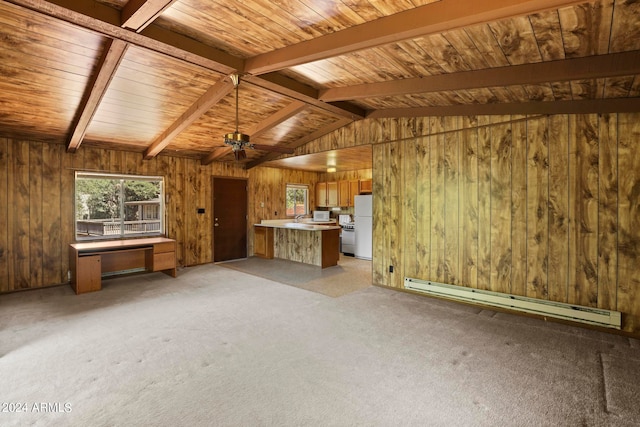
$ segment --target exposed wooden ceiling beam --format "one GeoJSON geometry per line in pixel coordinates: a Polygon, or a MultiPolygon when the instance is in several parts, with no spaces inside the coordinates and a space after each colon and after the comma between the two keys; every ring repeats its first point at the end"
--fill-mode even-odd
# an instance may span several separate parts
{"type": "Polygon", "coordinates": [[[244,72],[257,75],[276,71],[310,62],[321,60],[387,44],[483,23],[524,15],[584,2],[573,0],[473,0],[463,4],[458,0],[443,0],[395,14],[306,41],[246,59],[244,72]]]}
{"type": "MultiPolygon", "coordinates": [[[[352,120],[341,118],[336,121],[296,141],[287,145],[288,148],[294,149],[334,131],[352,122],[352,120]]],[[[249,162],[244,166],[247,170],[260,165],[270,160],[273,160],[282,155],[281,153],[271,152],[255,160],[249,162]]]]}
{"type": "Polygon", "coordinates": [[[139,34],[121,27],[122,21],[119,11],[95,0],[85,0],[81,1],[73,0],[4,0],[9,2],[77,26],[113,39],[119,39],[140,47],[176,58],[224,74],[229,74],[244,67],[244,61],[220,50],[196,41],[190,38],[162,28],[154,24],[150,24],[139,34]]]}
{"type": "Polygon", "coordinates": [[[385,82],[375,83],[328,89],[320,92],[319,98],[324,101],[336,101],[348,99],[358,99],[443,91],[449,91],[515,85],[522,85],[619,76],[628,76],[640,74],[640,50],[627,52],[562,60],[470,71],[385,82]]]}
{"type": "Polygon", "coordinates": [[[389,109],[376,110],[370,113],[366,118],[389,118],[412,117],[445,116],[501,115],[552,114],[576,114],[640,112],[640,98],[616,98],[614,99],[603,99],[589,100],[512,103],[478,104],[471,104],[447,106],[389,109]]]}
{"type": "Polygon", "coordinates": [[[207,165],[218,159],[223,157],[232,152],[232,148],[227,146],[222,146],[214,148],[212,152],[205,157],[201,159],[201,165],[207,165]]]}
{"type": "Polygon", "coordinates": [[[303,102],[328,112],[337,117],[342,117],[351,120],[356,120],[364,118],[366,114],[365,110],[352,104],[344,102],[330,103],[324,102],[318,99],[319,93],[316,89],[278,73],[269,73],[259,76],[255,76],[249,75],[243,76],[243,80],[247,81],[257,86],[265,89],[303,102]]]}
{"type": "Polygon", "coordinates": [[[79,109],[79,113],[76,120],[73,125],[73,129],[67,147],[67,152],[75,152],[81,144],[88,127],[113,77],[118,66],[123,58],[128,46],[125,42],[118,40],[108,40],[105,51],[98,66],[98,71],[88,87],[84,100],[79,109]]]}
{"type": "MultiPolygon", "coordinates": [[[[74,123],[72,134],[66,150],[73,153],[79,148],[88,127],[126,51],[128,44],[118,39],[108,39],[106,52],[98,65],[98,71],[95,79],[91,82],[86,99],[81,106],[81,112],[76,123],[74,123]]],[[[175,0],[130,0],[121,13],[121,26],[138,32],[146,26],[175,0]]]]}
{"type": "Polygon", "coordinates": [[[158,17],[162,12],[173,4],[177,0],[129,0],[125,5],[121,11],[121,26],[135,31],[140,32],[158,17]]]}
{"type": "Polygon", "coordinates": [[[228,78],[221,78],[216,84],[212,86],[193,104],[167,129],[147,148],[144,154],[144,159],[148,160],[154,157],[162,151],[171,141],[176,136],[210,109],[214,105],[233,90],[233,84],[228,78]]]}
{"type": "Polygon", "coordinates": [[[264,120],[256,124],[247,130],[247,134],[252,137],[256,137],[290,118],[302,111],[308,107],[305,103],[299,101],[295,101],[268,117],[264,120]]]}

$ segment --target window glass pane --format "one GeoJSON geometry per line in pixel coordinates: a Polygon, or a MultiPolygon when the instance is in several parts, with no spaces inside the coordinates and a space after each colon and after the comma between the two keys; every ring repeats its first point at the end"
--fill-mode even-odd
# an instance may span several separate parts
{"type": "Polygon", "coordinates": [[[75,182],[75,205],[76,239],[90,239],[131,237],[139,235],[159,235],[164,233],[163,214],[163,177],[125,176],[77,172],[75,182]]]}
{"type": "Polygon", "coordinates": [[[304,185],[300,185],[288,184],[286,188],[286,212],[287,216],[305,215],[308,214],[308,187],[304,185]]]}

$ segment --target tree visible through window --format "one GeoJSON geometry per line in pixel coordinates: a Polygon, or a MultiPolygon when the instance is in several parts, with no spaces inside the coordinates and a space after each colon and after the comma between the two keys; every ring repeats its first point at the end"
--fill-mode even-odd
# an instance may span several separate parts
{"type": "Polygon", "coordinates": [[[286,186],[286,212],[287,216],[305,215],[309,213],[308,206],[308,186],[304,185],[288,184],[286,186]]]}
{"type": "Polygon", "coordinates": [[[139,235],[159,235],[164,233],[163,208],[164,195],[163,190],[163,177],[157,177],[99,174],[83,172],[76,172],[75,183],[75,211],[76,239],[99,238],[115,238],[139,235]]]}

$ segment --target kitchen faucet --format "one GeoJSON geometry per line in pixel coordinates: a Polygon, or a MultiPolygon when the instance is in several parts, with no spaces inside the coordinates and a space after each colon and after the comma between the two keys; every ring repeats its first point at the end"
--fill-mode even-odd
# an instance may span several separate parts
{"type": "Polygon", "coordinates": [[[299,214],[295,216],[294,220],[295,222],[299,222],[300,219],[305,217],[305,214],[299,214]]]}

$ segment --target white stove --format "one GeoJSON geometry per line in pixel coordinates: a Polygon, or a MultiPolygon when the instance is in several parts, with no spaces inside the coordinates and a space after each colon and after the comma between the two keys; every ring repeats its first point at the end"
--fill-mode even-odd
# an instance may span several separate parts
{"type": "Polygon", "coordinates": [[[341,239],[341,251],[343,254],[353,256],[355,251],[355,222],[350,222],[341,224],[342,228],[341,239]]]}

